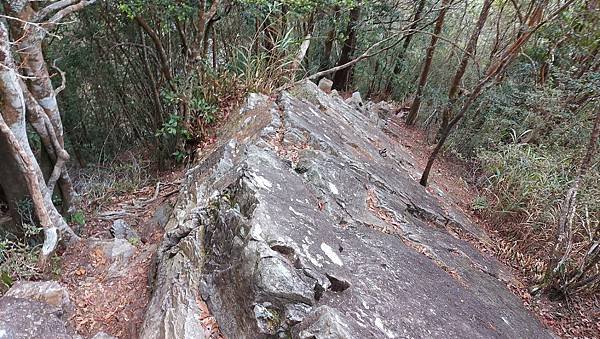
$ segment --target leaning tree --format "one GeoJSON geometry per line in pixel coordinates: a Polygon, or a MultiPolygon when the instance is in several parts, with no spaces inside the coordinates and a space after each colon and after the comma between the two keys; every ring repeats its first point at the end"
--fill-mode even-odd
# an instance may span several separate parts
{"type": "MultiPolygon", "coordinates": [[[[2,0],[2,22],[0,22],[0,94],[2,110],[0,116],[0,158],[2,162],[0,169],[0,186],[4,200],[8,203],[15,226],[20,223],[19,204],[30,199],[37,221],[43,229],[45,238],[40,259],[43,265],[55,249],[61,235],[67,240],[74,240],[78,238],[69,227],[51,200],[56,187],[63,201],[63,210],[68,211],[72,206],[75,192],[65,164],[70,159],[65,147],[61,116],[57,101],[57,95],[65,86],[64,74],[57,68],[57,74],[62,75],[62,83],[57,89],[53,86],[48,64],[44,57],[44,46],[45,38],[52,35],[61,21],[71,14],[95,2],[95,0],[70,0],[48,1],[2,0]],[[50,159],[52,170],[45,177],[30,145],[28,131],[34,131],[41,142],[41,149],[50,159]]],[[[2,230],[19,232],[18,225],[9,230],[2,230]]]]}

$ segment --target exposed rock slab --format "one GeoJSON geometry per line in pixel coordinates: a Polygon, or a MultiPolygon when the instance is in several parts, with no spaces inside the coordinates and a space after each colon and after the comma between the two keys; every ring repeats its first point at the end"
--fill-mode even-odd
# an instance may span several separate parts
{"type": "Polygon", "coordinates": [[[65,321],[63,312],[60,308],[44,303],[27,299],[5,296],[0,299],[0,338],[5,339],[28,339],[32,338],[49,339],[66,339],[77,338],[68,328],[65,321]]]}
{"type": "Polygon", "coordinates": [[[250,96],[246,105],[232,120],[220,143],[203,154],[198,165],[189,171],[178,202],[166,227],[166,235],[157,254],[156,284],[142,331],[142,338],[203,338],[209,335],[201,320],[204,302],[217,320],[223,333],[230,338],[290,337],[299,338],[503,337],[552,337],[500,280],[509,274],[495,259],[484,256],[465,241],[453,237],[446,228],[456,228],[485,242],[485,235],[454,211],[445,211],[411,176],[413,171],[407,163],[414,162],[395,140],[378,127],[382,114],[368,109],[356,99],[348,104],[337,96],[324,93],[310,82],[272,99],[257,95],[250,96]]]}
{"type": "Polygon", "coordinates": [[[66,311],[70,308],[70,301],[67,289],[55,281],[17,281],[5,294],[5,296],[28,299],[46,303],[66,311]]]}

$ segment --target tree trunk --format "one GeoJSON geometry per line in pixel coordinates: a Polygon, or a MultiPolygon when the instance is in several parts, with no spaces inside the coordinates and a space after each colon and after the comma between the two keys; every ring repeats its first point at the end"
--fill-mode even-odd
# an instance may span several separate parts
{"type": "MultiPolygon", "coordinates": [[[[41,170],[29,145],[26,126],[26,107],[22,89],[16,71],[16,66],[12,57],[11,45],[5,25],[0,22],[0,62],[4,67],[0,68],[0,93],[3,105],[0,117],[0,150],[7,153],[2,153],[2,159],[9,163],[8,168],[16,169],[9,177],[2,180],[4,192],[11,189],[12,184],[7,184],[7,180],[20,183],[25,183],[28,197],[32,200],[35,215],[44,231],[45,238],[40,259],[40,263],[44,266],[48,258],[54,251],[58,242],[58,230],[73,240],[77,238],[52,203],[51,190],[47,187],[41,170]]],[[[52,176],[58,179],[60,168],[52,176]]]]}
{"type": "MultiPolygon", "coordinates": [[[[342,48],[340,57],[338,61],[337,66],[343,65],[351,61],[354,52],[356,48],[357,36],[357,28],[356,26],[360,17],[360,3],[357,3],[355,7],[350,10],[349,21],[346,30],[346,39],[342,48]]],[[[333,77],[333,87],[337,90],[347,90],[351,82],[353,66],[347,67],[336,72],[333,77]]]]}
{"type": "Polygon", "coordinates": [[[391,93],[392,88],[392,84],[394,77],[398,76],[402,70],[402,63],[406,53],[409,47],[413,37],[416,32],[415,31],[421,18],[422,13],[424,9],[426,2],[425,0],[420,0],[415,11],[412,23],[409,27],[409,34],[403,39],[405,39],[401,49],[397,57],[394,62],[393,76],[389,80],[386,86],[385,93],[391,93]]]}
{"type": "Polygon", "coordinates": [[[430,44],[426,51],[426,55],[420,76],[418,86],[414,96],[414,99],[407,117],[406,122],[409,125],[414,125],[417,119],[424,90],[427,83],[431,65],[439,36],[442,30],[445,17],[449,6],[450,0],[442,0],[442,7],[438,15],[432,37],[431,38],[430,44]]]}
{"type": "Polygon", "coordinates": [[[442,120],[442,128],[439,130],[444,130],[450,120],[450,116],[451,108],[455,103],[458,96],[461,81],[463,77],[469,62],[469,59],[475,57],[479,37],[484,26],[487,20],[492,2],[492,0],[485,0],[482,6],[477,23],[470,37],[457,70],[453,78],[448,94],[448,101],[447,106],[443,113],[442,120]]]}
{"type": "MultiPolygon", "coordinates": [[[[420,182],[421,186],[426,186],[433,165],[439,153],[451,131],[454,126],[466,113],[482,92],[492,81],[502,75],[506,69],[518,54],[520,50],[533,34],[538,29],[549,20],[556,17],[560,13],[570,6],[574,1],[570,1],[564,4],[551,14],[547,20],[542,20],[543,12],[548,4],[545,0],[536,3],[529,16],[525,25],[512,43],[507,46],[499,58],[490,63],[485,76],[474,88],[470,93],[460,111],[448,124],[441,132],[439,141],[434,150],[430,155],[425,169],[422,175],[420,182]]],[[[447,115],[451,116],[452,112],[452,107],[447,115]]]]}
{"type": "Polygon", "coordinates": [[[570,188],[567,192],[561,207],[559,219],[556,227],[554,248],[553,248],[544,278],[546,292],[557,289],[563,292],[564,288],[557,286],[556,276],[564,265],[568,259],[572,248],[572,240],[573,232],[572,227],[577,205],[577,197],[581,182],[587,173],[590,167],[597,150],[600,133],[600,109],[596,108],[595,117],[590,138],[585,155],[582,159],[576,175],[570,188]]]}
{"type": "Polygon", "coordinates": [[[70,11],[78,10],[80,4],[84,6],[91,2],[84,1],[64,8],[61,16],[57,17],[58,13],[43,25],[38,26],[26,24],[25,22],[34,21],[38,15],[29,4],[21,8],[15,8],[13,4],[4,4],[5,11],[21,20],[8,20],[12,34],[16,37],[16,50],[21,60],[21,68],[25,75],[29,77],[26,86],[20,86],[27,88],[24,98],[27,106],[28,113],[36,115],[33,119],[32,125],[43,141],[43,145],[53,162],[58,174],[58,184],[61,192],[64,209],[71,212],[76,198],[76,194],[65,164],[70,159],[64,148],[63,126],[56,97],[57,93],[53,87],[48,69],[43,55],[42,44],[43,39],[49,30],[56,26],[57,22],[70,11]]]}

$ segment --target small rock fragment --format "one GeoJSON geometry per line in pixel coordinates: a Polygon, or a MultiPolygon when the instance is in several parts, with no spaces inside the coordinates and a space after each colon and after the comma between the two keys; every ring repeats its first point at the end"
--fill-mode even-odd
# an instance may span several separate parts
{"type": "Polygon", "coordinates": [[[97,334],[92,337],[92,339],[117,339],[117,338],[108,334],[104,332],[98,332],[97,334]]]}
{"type": "Polygon", "coordinates": [[[346,100],[346,103],[350,105],[356,109],[361,110],[364,106],[364,105],[360,92],[356,91],[358,92],[354,92],[351,97],[346,100]]]}
{"type": "Polygon", "coordinates": [[[119,239],[125,239],[130,240],[139,239],[139,235],[127,222],[122,219],[119,219],[114,221],[111,227],[110,231],[114,238],[119,239]]]}
{"type": "Polygon", "coordinates": [[[326,78],[322,78],[319,82],[318,86],[319,88],[320,89],[326,93],[330,93],[332,91],[333,81],[330,80],[326,78]]]}

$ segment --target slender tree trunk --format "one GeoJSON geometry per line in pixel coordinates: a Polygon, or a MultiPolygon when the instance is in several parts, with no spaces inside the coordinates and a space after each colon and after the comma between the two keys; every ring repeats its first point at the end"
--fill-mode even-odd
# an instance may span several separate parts
{"type": "MultiPolygon", "coordinates": [[[[343,65],[351,61],[354,52],[356,48],[357,36],[357,28],[356,26],[360,17],[360,9],[361,11],[360,3],[357,3],[355,7],[350,10],[349,21],[346,30],[346,39],[342,48],[340,57],[338,61],[337,66],[343,65]]],[[[336,72],[333,77],[333,87],[338,90],[347,90],[351,82],[353,66],[347,67],[336,72]]]]}
{"type": "MultiPolygon", "coordinates": [[[[331,64],[331,56],[333,48],[333,44],[335,40],[336,36],[336,29],[334,25],[328,32],[323,47],[323,52],[321,55],[320,60],[319,71],[325,70],[331,67],[330,62],[331,64]]],[[[338,5],[333,8],[335,20],[337,21],[339,18],[340,9],[338,5]]]]}
{"type": "Polygon", "coordinates": [[[427,0],[420,0],[415,11],[412,23],[409,27],[410,33],[406,36],[401,49],[397,57],[395,58],[394,63],[393,76],[389,78],[385,91],[387,93],[391,93],[393,80],[401,73],[402,69],[402,63],[404,59],[406,52],[408,49],[417,28],[423,12],[427,0]]]}
{"type": "Polygon", "coordinates": [[[428,78],[438,39],[443,27],[444,20],[451,0],[442,0],[442,7],[438,15],[432,37],[431,38],[430,44],[426,51],[426,55],[420,76],[419,81],[409,113],[405,122],[409,125],[414,125],[417,119],[421,103],[422,97],[428,78]]]}
{"type": "Polygon", "coordinates": [[[450,112],[457,99],[461,81],[463,77],[469,62],[469,59],[475,57],[479,37],[486,22],[488,17],[490,8],[493,1],[491,0],[485,0],[481,9],[478,20],[466,46],[461,61],[453,78],[448,94],[448,102],[446,108],[443,113],[442,119],[442,129],[443,131],[450,121],[450,112]]]}
{"type": "Polygon", "coordinates": [[[548,264],[544,279],[546,285],[545,290],[550,291],[556,288],[563,290],[558,285],[556,277],[568,259],[572,249],[573,225],[577,204],[577,197],[581,182],[587,173],[596,154],[600,135],[600,109],[596,107],[595,117],[589,142],[587,147],[585,156],[581,160],[577,173],[566,195],[561,207],[560,216],[556,227],[554,247],[550,256],[550,260],[548,264]]]}
{"type": "MultiPolygon", "coordinates": [[[[514,41],[507,46],[501,55],[489,65],[484,78],[479,81],[479,82],[470,93],[461,108],[459,112],[440,133],[440,138],[436,146],[430,155],[425,169],[419,182],[423,186],[427,185],[429,176],[434,163],[439,153],[452,129],[471,107],[476,100],[485,88],[490,85],[493,80],[498,79],[518,54],[520,50],[528,41],[535,31],[550,20],[554,18],[572,4],[575,0],[570,0],[560,7],[545,20],[543,20],[543,12],[548,5],[548,1],[533,1],[534,5],[527,18],[527,22],[516,37],[514,41]]],[[[450,111],[448,116],[452,116],[452,111],[450,111]]]]}

